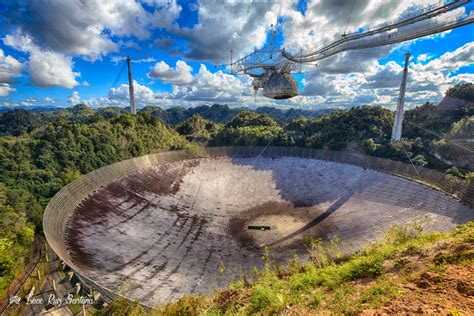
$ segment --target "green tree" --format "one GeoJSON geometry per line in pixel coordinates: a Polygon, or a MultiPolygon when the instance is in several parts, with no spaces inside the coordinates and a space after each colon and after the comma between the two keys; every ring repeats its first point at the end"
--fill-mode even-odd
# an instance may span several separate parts
{"type": "Polygon", "coordinates": [[[31,132],[41,124],[41,120],[36,115],[29,111],[21,109],[16,109],[0,114],[0,136],[5,135],[19,136],[31,132]]]}
{"type": "Polygon", "coordinates": [[[447,90],[446,95],[447,96],[464,100],[474,102],[474,84],[472,83],[462,83],[464,84],[459,84],[447,90]]]}
{"type": "Polygon", "coordinates": [[[419,166],[426,166],[428,163],[426,159],[423,155],[418,155],[416,156],[412,159],[413,163],[419,166]]]}
{"type": "Polygon", "coordinates": [[[211,139],[221,128],[221,126],[209,120],[204,119],[199,114],[195,114],[189,118],[177,127],[176,129],[178,133],[184,136],[189,140],[194,141],[207,141],[211,139]]]}
{"type": "Polygon", "coordinates": [[[227,128],[236,128],[243,127],[258,126],[262,126],[273,127],[278,126],[278,123],[269,116],[265,114],[258,114],[251,111],[246,110],[241,112],[236,116],[228,123],[224,126],[227,128]]]}

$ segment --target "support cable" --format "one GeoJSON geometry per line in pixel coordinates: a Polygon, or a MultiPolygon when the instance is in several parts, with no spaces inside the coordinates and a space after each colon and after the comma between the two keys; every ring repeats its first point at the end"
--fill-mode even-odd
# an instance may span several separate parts
{"type": "Polygon", "coordinates": [[[301,45],[302,47],[302,42],[303,42],[307,26],[308,18],[311,12],[311,5],[312,1],[310,0],[309,0],[308,5],[307,13],[306,14],[304,19],[303,30],[299,45],[298,44],[298,49],[301,50],[302,50],[301,45]]]}
{"type": "Polygon", "coordinates": [[[345,35],[348,27],[348,25],[350,21],[352,13],[354,8],[355,2],[355,0],[353,0],[352,6],[350,12],[350,13],[347,20],[344,32],[343,34],[345,35]]]}
{"type": "MultiPolygon", "coordinates": [[[[293,116],[296,111],[292,108],[291,107],[288,111],[290,112],[285,121],[283,122],[282,127],[284,128],[287,123],[292,116],[293,116]]],[[[276,137],[277,136],[273,136],[270,140],[257,157],[260,157],[271,144],[276,137]]]]}
{"type": "Polygon", "coordinates": [[[453,140],[449,140],[443,136],[429,129],[410,121],[405,118],[404,117],[404,121],[408,122],[408,123],[413,125],[439,138],[444,140],[448,143],[452,144],[461,148],[469,152],[474,154],[474,150],[471,149],[452,141],[453,140]]]}
{"type": "Polygon", "coordinates": [[[126,61],[124,61],[122,66],[115,80],[114,81],[112,87],[111,85],[111,89],[114,88],[120,79],[124,69],[125,69],[126,61]]]}

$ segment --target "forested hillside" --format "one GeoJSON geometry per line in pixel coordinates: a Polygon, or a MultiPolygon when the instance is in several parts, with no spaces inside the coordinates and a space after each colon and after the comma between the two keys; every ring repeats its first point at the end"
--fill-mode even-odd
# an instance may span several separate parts
{"type": "Polygon", "coordinates": [[[21,135],[31,131],[34,126],[39,128],[25,138],[16,139],[8,138],[0,141],[0,293],[6,288],[25,263],[35,233],[41,233],[41,223],[43,211],[49,199],[65,185],[81,175],[108,164],[155,151],[186,148],[188,142],[174,130],[163,125],[158,118],[146,113],[140,113],[135,117],[129,114],[122,114],[107,120],[90,109],[81,109],[94,112],[82,115],[75,110],[82,110],[77,107],[67,118],[61,117],[52,122],[44,121],[39,127],[36,122],[40,119],[25,111],[14,111],[5,113],[0,120],[4,123],[12,122],[2,129],[2,134],[21,135]]]}
{"type": "MultiPolygon", "coordinates": [[[[153,106],[148,106],[142,109],[141,111],[149,113],[159,117],[164,123],[173,125],[182,123],[185,120],[197,114],[205,119],[221,124],[225,124],[234,118],[239,113],[249,109],[243,108],[230,108],[226,105],[215,104],[211,106],[201,106],[190,108],[174,107],[166,110],[153,106]]],[[[285,121],[289,118],[313,118],[334,112],[334,109],[314,110],[310,110],[290,109],[286,110],[273,107],[258,107],[253,111],[260,114],[267,114],[280,123],[285,121]]]]}
{"type": "Polygon", "coordinates": [[[472,83],[466,83],[462,84],[459,84],[453,87],[447,91],[446,96],[456,98],[467,101],[474,102],[474,84],[472,83]]]}

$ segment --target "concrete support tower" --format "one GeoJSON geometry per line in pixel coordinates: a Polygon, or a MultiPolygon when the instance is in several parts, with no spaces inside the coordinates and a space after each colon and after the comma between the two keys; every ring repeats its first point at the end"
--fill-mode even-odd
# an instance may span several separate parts
{"type": "Polygon", "coordinates": [[[130,106],[130,111],[134,116],[136,113],[136,109],[135,105],[134,92],[133,81],[131,67],[131,58],[129,57],[127,57],[128,75],[129,82],[129,86],[130,106]]]}
{"type": "Polygon", "coordinates": [[[400,88],[400,90],[394,122],[392,131],[391,140],[399,141],[401,139],[404,114],[404,105],[405,99],[406,83],[410,53],[406,53],[405,64],[403,72],[402,82],[400,88]]]}

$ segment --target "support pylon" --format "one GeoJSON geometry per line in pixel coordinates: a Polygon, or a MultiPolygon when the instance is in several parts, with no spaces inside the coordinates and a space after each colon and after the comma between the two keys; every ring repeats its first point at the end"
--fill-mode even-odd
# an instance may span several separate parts
{"type": "Polygon", "coordinates": [[[131,67],[131,58],[129,57],[127,57],[128,75],[129,82],[129,86],[130,106],[130,110],[131,114],[135,115],[136,113],[135,101],[134,96],[134,91],[132,74],[131,67]]]}
{"type": "Polygon", "coordinates": [[[406,56],[405,60],[405,64],[403,72],[402,82],[400,87],[400,91],[398,100],[392,132],[391,139],[397,141],[401,140],[404,112],[405,95],[406,87],[406,82],[408,69],[408,65],[410,54],[408,51],[405,55],[406,56]]]}

